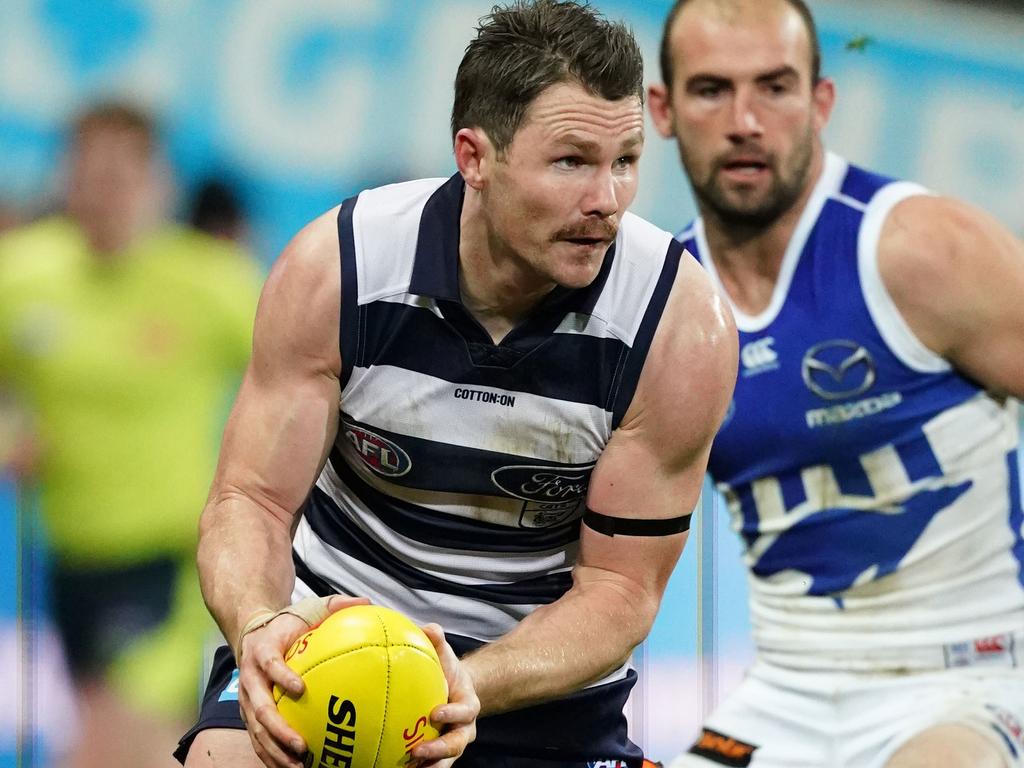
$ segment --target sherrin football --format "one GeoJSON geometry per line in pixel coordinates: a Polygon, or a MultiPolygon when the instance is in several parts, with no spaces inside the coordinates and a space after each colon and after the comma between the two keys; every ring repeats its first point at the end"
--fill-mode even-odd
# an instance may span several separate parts
{"type": "Polygon", "coordinates": [[[402,768],[409,762],[408,752],[418,744],[437,737],[438,731],[430,724],[429,715],[434,707],[447,701],[447,685],[436,651],[426,634],[402,613],[381,606],[361,605],[338,610],[313,629],[301,636],[286,653],[286,664],[302,678],[306,687],[300,698],[293,698],[275,685],[274,698],[284,719],[305,739],[309,749],[304,765],[349,768],[402,768]]]}

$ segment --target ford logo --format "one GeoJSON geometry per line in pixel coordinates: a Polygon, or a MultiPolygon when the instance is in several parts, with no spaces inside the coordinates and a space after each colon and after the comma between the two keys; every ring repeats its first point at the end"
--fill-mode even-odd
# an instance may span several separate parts
{"type": "Polygon", "coordinates": [[[507,494],[527,501],[549,503],[561,503],[577,501],[586,495],[593,464],[584,467],[570,468],[562,466],[515,465],[503,467],[494,471],[491,476],[494,484],[507,494]]]}

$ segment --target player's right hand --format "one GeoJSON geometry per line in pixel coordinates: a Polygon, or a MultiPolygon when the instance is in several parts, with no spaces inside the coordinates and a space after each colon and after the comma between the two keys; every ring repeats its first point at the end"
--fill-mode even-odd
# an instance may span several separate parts
{"type": "Polygon", "coordinates": [[[448,684],[449,701],[435,708],[431,714],[431,722],[440,729],[439,737],[416,746],[411,754],[417,768],[450,768],[476,736],[476,720],[480,710],[480,703],[471,677],[447,641],[441,627],[436,624],[426,624],[422,628],[435,647],[448,684]]]}
{"type": "MultiPolygon", "coordinates": [[[[246,725],[250,740],[257,755],[268,768],[303,768],[302,760],[308,748],[301,736],[291,728],[277,710],[273,695],[273,688],[276,684],[293,696],[299,697],[305,688],[302,679],[286,665],[284,658],[286,652],[299,637],[314,627],[298,616],[288,613],[281,613],[263,626],[246,633],[238,643],[239,692],[238,697],[242,720],[246,725]]],[[[344,608],[370,603],[368,599],[331,596],[326,603],[328,615],[344,608]]]]}

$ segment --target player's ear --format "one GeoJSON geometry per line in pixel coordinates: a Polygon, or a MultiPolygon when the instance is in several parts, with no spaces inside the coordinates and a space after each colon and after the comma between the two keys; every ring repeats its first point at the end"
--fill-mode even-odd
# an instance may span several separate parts
{"type": "Polygon", "coordinates": [[[829,78],[821,78],[813,87],[813,97],[815,112],[815,128],[817,132],[821,132],[827,124],[835,103],[836,94],[834,81],[829,78]]]}
{"type": "Polygon", "coordinates": [[[489,165],[495,155],[494,148],[486,134],[479,128],[462,128],[457,133],[454,140],[454,153],[456,164],[467,185],[472,189],[480,190],[485,184],[489,169],[489,165]]]}
{"type": "Polygon", "coordinates": [[[660,135],[664,138],[672,138],[674,134],[674,122],[671,107],[671,95],[666,85],[659,83],[653,83],[648,88],[648,106],[653,124],[660,135]]]}

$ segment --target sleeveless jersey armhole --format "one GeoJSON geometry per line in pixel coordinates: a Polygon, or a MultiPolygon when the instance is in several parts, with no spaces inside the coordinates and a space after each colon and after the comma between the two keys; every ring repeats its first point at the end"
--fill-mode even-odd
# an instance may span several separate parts
{"type": "Polygon", "coordinates": [[[947,361],[927,347],[914,333],[900,312],[882,280],[878,264],[878,245],[884,224],[889,214],[898,203],[912,196],[934,194],[922,186],[909,182],[894,182],[879,190],[867,206],[858,236],[858,268],[863,296],[873,322],[882,337],[896,357],[910,369],[924,373],[942,373],[952,368],[947,361]]]}

